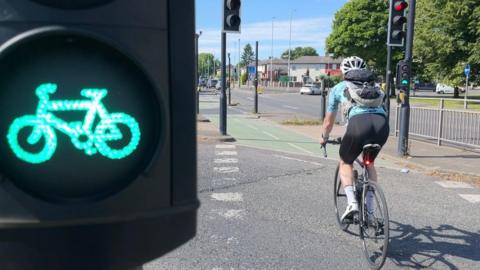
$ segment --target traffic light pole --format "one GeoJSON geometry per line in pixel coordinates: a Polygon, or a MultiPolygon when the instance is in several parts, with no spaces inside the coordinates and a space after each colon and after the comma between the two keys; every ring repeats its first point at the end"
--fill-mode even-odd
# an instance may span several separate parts
{"type": "Polygon", "coordinates": [[[231,106],[231,70],[230,53],[228,53],[228,65],[229,73],[228,71],[229,76],[228,83],[228,89],[229,93],[228,98],[228,105],[231,106]]]}
{"type": "Polygon", "coordinates": [[[227,135],[227,111],[226,88],[226,33],[222,31],[221,39],[221,43],[222,47],[221,49],[222,73],[221,82],[220,105],[220,125],[219,123],[220,133],[223,135],[227,135]]]}
{"type": "Polygon", "coordinates": [[[406,156],[408,153],[408,142],[409,128],[410,108],[409,99],[410,91],[411,73],[412,57],[413,45],[415,17],[416,0],[410,0],[409,6],[407,28],[406,46],[405,59],[407,62],[409,67],[408,80],[408,84],[404,86],[405,95],[404,96],[404,100],[401,105],[400,114],[399,139],[398,140],[398,154],[401,156],[406,156]]]}
{"type": "Polygon", "coordinates": [[[198,83],[199,82],[198,69],[198,62],[199,58],[198,51],[198,44],[199,34],[195,33],[195,82],[196,100],[196,113],[199,114],[199,95],[200,97],[198,83]]]}
{"type": "Polygon", "coordinates": [[[387,121],[389,124],[390,116],[390,110],[391,112],[390,103],[390,98],[391,80],[391,76],[392,72],[391,72],[392,48],[391,46],[387,45],[387,58],[386,71],[386,75],[385,80],[386,78],[385,91],[386,99],[385,103],[386,103],[387,117],[387,121]]]}
{"type": "Polygon", "coordinates": [[[254,113],[257,114],[258,112],[258,41],[256,41],[256,45],[255,60],[255,74],[254,85],[255,89],[254,102],[254,113]]]}

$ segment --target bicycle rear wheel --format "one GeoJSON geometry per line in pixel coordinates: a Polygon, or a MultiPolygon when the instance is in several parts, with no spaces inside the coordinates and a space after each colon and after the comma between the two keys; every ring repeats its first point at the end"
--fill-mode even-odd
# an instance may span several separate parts
{"type": "Polygon", "coordinates": [[[389,237],[389,219],[386,201],[383,191],[375,182],[369,182],[365,187],[362,193],[361,218],[360,227],[360,235],[363,242],[363,250],[371,269],[380,269],[383,265],[385,261],[388,249],[389,237]],[[373,199],[371,199],[371,206],[367,207],[367,191],[371,191],[373,195],[373,199]]]}
{"type": "Polygon", "coordinates": [[[336,170],[335,174],[333,195],[337,223],[340,229],[346,232],[350,224],[342,223],[341,218],[341,216],[346,208],[347,204],[347,198],[343,188],[340,179],[339,170],[339,166],[338,164],[336,170]]]}

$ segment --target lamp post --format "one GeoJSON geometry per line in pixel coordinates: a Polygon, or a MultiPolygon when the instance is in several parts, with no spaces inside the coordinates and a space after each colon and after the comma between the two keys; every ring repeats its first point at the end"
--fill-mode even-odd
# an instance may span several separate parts
{"type": "Polygon", "coordinates": [[[270,70],[270,87],[272,87],[273,83],[273,49],[274,31],[274,21],[275,17],[272,17],[272,32],[271,49],[271,53],[270,70]]]}
{"type": "Polygon", "coordinates": [[[288,78],[287,89],[289,89],[290,83],[290,70],[291,52],[291,36],[292,30],[291,32],[292,26],[292,20],[293,12],[296,10],[294,10],[290,12],[290,23],[289,38],[289,42],[288,59],[288,78]]]}
{"type": "Polygon", "coordinates": [[[198,86],[199,79],[198,72],[199,55],[198,50],[198,42],[199,38],[202,34],[202,31],[199,31],[199,33],[195,33],[195,81],[196,100],[197,102],[196,110],[198,115],[199,113],[199,94],[200,90],[198,86]]]}

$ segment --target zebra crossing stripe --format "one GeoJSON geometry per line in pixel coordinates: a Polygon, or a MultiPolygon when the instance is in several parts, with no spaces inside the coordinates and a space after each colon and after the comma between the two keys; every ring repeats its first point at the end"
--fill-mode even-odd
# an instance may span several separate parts
{"type": "Polygon", "coordinates": [[[466,183],[453,181],[436,181],[435,183],[445,188],[452,188],[467,189],[471,189],[474,188],[470,185],[466,183]]]}
{"type": "Polygon", "coordinates": [[[214,160],[214,163],[220,164],[231,163],[238,163],[238,159],[236,158],[218,158],[214,160]]]}
{"type": "Polygon", "coordinates": [[[214,167],[214,171],[218,173],[234,173],[239,172],[239,168],[237,167],[214,167]]]}
{"type": "Polygon", "coordinates": [[[233,156],[239,154],[235,151],[219,151],[215,153],[217,154],[215,155],[224,156],[233,156]]]}
{"type": "Polygon", "coordinates": [[[468,201],[471,203],[480,203],[480,195],[474,194],[459,194],[459,196],[468,201]]]}
{"type": "Polygon", "coordinates": [[[235,145],[229,144],[220,144],[215,146],[217,147],[215,148],[220,149],[235,149],[236,147],[235,145]]]}

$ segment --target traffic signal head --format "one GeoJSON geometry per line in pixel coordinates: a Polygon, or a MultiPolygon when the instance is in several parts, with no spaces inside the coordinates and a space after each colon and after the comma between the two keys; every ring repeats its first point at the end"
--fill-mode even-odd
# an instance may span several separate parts
{"type": "Polygon", "coordinates": [[[223,32],[227,32],[240,33],[240,28],[241,20],[240,15],[241,1],[239,0],[224,0],[223,11],[223,32]]]}
{"type": "Polygon", "coordinates": [[[397,65],[397,88],[401,88],[408,87],[408,86],[410,82],[410,68],[407,61],[403,60],[401,60],[397,65]]]}
{"type": "Polygon", "coordinates": [[[388,26],[388,30],[387,45],[390,46],[398,46],[400,47],[404,45],[404,41],[405,35],[404,26],[407,21],[405,14],[406,9],[408,6],[407,2],[403,0],[391,0],[390,3],[389,22],[388,26]]]}

